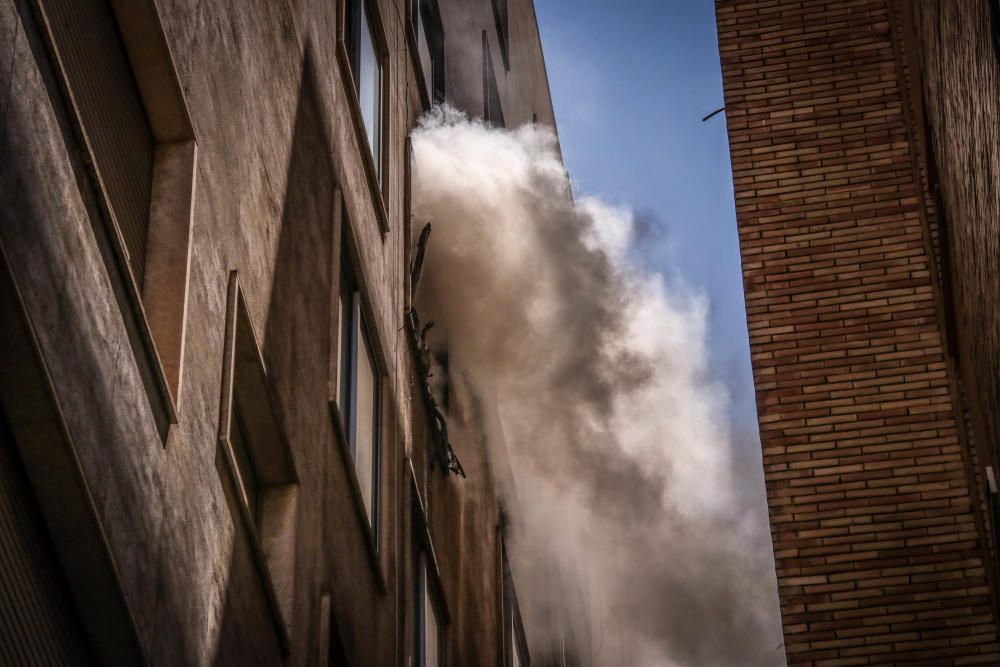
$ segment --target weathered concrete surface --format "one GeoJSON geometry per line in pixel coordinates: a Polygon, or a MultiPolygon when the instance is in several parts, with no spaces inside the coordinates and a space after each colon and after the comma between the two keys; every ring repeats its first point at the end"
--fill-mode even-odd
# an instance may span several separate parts
{"type": "MultiPolygon", "coordinates": [[[[404,139],[421,111],[406,21],[407,2],[377,2],[387,49],[387,168],[382,194],[389,227],[384,239],[379,229],[337,50],[337,3],[323,0],[156,1],[159,15],[187,102],[198,150],[181,401],[165,444],[160,437],[121,307],[123,296],[107,229],[32,0],[0,0],[0,240],[8,254],[113,557],[146,659],[155,664],[315,664],[319,644],[321,595],[330,593],[334,621],[353,665],[403,665],[411,650],[410,496],[404,461],[410,457],[424,498],[452,621],[446,649],[452,664],[494,664],[499,654],[496,554],[499,501],[479,442],[454,439],[470,477],[463,481],[431,469],[421,431],[426,418],[414,388],[413,365],[405,335],[403,287],[408,244],[404,192],[404,139]],[[290,654],[284,657],[255,562],[221,470],[217,438],[228,274],[237,269],[299,476],[294,596],[290,617],[290,654]],[[328,409],[331,294],[336,268],[333,185],[340,184],[387,372],[384,443],[381,454],[381,549],[374,558],[369,552],[328,409]]],[[[511,2],[511,73],[496,65],[508,126],[532,120],[553,123],[531,2],[511,2]]],[[[441,0],[445,29],[456,50],[466,34],[478,47],[482,29],[496,39],[490,1],[441,0]]],[[[449,51],[449,99],[476,114],[482,109],[480,55],[465,61],[449,51]]]]}

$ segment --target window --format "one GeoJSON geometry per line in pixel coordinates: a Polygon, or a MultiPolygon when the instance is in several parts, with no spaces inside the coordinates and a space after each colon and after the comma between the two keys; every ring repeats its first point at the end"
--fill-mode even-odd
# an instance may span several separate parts
{"type": "Polygon", "coordinates": [[[508,6],[507,0],[491,0],[502,59],[506,70],[510,70],[509,57],[509,29],[508,6]]]}
{"type": "Polygon", "coordinates": [[[377,179],[381,182],[382,162],[383,99],[383,69],[381,55],[376,41],[373,18],[366,0],[348,0],[346,8],[346,42],[351,70],[359,101],[360,108],[369,147],[374,161],[377,179]]]}
{"type": "Polygon", "coordinates": [[[433,582],[429,576],[427,552],[422,548],[417,548],[415,565],[416,581],[414,618],[415,622],[414,634],[415,646],[415,667],[441,667],[441,625],[439,621],[438,610],[433,591],[433,582]]]}
{"type": "Polygon", "coordinates": [[[100,0],[43,0],[44,11],[50,18],[54,40],[67,55],[62,61],[78,115],[94,160],[94,166],[124,245],[129,267],[138,285],[142,285],[148,235],[148,220],[151,198],[155,141],[110,2],[100,0]]]}
{"type": "Polygon", "coordinates": [[[84,153],[99,209],[95,226],[110,254],[106,258],[121,310],[162,438],[166,439],[169,424],[176,423],[176,409],[180,399],[195,172],[197,149],[184,97],[153,0],[112,3],[105,0],[38,0],[37,5],[75,133],[80,146],[70,151],[84,153]]]}
{"type": "Polygon", "coordinates": [[[356,473],[362,499],[373,533],[377,538],[378,494],[378,464],[381,434],[381,372],[375,356],[371,335],[356,278],[344,249],[345,259],[342,263],[337,310],[339,339],[337,399],[341,420],[356,473]]]}
{"type": "Polygon", "coordinates": [[[411,9],[422,75],[428,99],[432,104],[444,102],[445,98],[444,53],[443,31],[437,0],[412,0],[411,9]]]}
{"type": "Polygon", "coordinates": [[[281,641],[288,646],[288,621],[291,617],[294,577],[295,532],[298,483],[291,454],[272,396],[262,357],[236,274],[230,275],[223,369],[223,395],[219,432],[219,443],[228,480],[224,487],[235,495],[236,512],[250,541],[250,548],[264,584],[264,589],[278,628],[281,641]]]}
{"type": "Polygon", "coordinates": [[[490,50],[487,34],[483,30],[482,36],[483,72],[484,120],[489,124],[499,127],[505,127],[505,123],[490,50]]]}

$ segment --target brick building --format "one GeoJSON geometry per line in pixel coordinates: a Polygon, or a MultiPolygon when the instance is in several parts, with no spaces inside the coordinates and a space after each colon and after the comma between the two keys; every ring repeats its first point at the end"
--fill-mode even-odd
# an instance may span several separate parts
{"type": "Polygon", "coordinates": [[[840,665],[899,664],[1000,664],[995,554],[1000,397],[1000,231],[998,77],[1000,19],[997,2],[912,0],[717,0],[717,16],[753,366],[787,658],[791,664],[840,665]]]}
{"type": "Polygon", "coordinates": [[[216,0],[0,0],[0,535],[0,664],[164,664],[505,665],[548,664],[546,650],[519,621],[515,575],[505,557],[504,516],[517,509],[499,490],[481,442],[464,437],[459,423],[445,439],[425,382],[422,356],[409,317],[414,240],[409,217],[409,131],[432,102],[444,100],[497,124],[554,123],[532,0],[216,0]]]}

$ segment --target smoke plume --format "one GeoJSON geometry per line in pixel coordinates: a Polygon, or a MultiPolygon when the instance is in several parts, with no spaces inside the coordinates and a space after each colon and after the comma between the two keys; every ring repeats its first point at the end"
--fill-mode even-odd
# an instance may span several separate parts
{"type": "Polygon", "coordinates": [[[516,487],[516,519],[510,550],[526,630],[536,655],[562,643],[586,665],[775,665],[784,662],[777,628],[767,518],[748,502],[732,472],[733,436],[727,419],[727,391],[707,374],[706,299],[637,262],[632,212],[587,197],[574,202],[553,132],[537,125],[497,130],[445,107],[427,115],[412,137],[416,164],[413,186],[415,219],[434,223],[418,304],[423,319],[437,322],[428,344],[447,349],[452,391],[495,400],[502,428],[481,427],[488,442],[508,449],[516,487]]]}

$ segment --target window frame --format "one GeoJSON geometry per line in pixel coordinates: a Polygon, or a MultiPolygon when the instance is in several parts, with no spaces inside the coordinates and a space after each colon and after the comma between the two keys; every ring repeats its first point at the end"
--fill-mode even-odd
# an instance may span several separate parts
{"type": "Polygon", "coordinates": [[[409,480],[410,502],[410,543],[411,547],[409,589],[412,596],[409,613],[410,650],[412,654],[414,667],[447,667],[447,643],[451,618],[438,561],[430,532],[425,505],[421,497],[411,460],[406,460],[406,469],[409,480]],[[425,617],[425,594],[435,613],[438,631],[438,666],[428,666],[425,661],[426,657],[422,651],[424,647],[425,617]]]}
{"type": "Polygon", "coordinates": [[[338,10],[337,51],[342,80],[351,114],[360,155],[375,215],[383,241],[389,230],[388,214],[385,205],[385,194],[390,182],[388,154],[391,143],[390,100],[391,94],[388,83],[392,81],[386,33],[377,1],[371,0],[339,0],[338,10]],[[355,44],[350,40],[354,36],[349,25],[357,18],[351,8],[356,5],[363,5],[363,15],[367,17],[375,55],[379,65],[379,147],[371,147],[361,105],[360,92],[355,73],[355,44]]]}
{"type": "MultiPolygon", "coordinates": [[[[361,268],[347,216],[342,189],[336,185],[334,193],[333,247],[331,293],[328,406],[333,427],[334,445],[340,452],[354,502],[354,507],[380,590],[386,594],[387,585],[382,563],[382,532],[385,526],[382,492],[385,470],[383,458],[387,449],[386,391],[388,386],[387,359],[381,339],[375,326],[364,272],[361,268]],[[353,447],[350,413],[346,418],[341,406],[346,400],[350,411],[356,403],[352,395],[348,401],[344,391],[344,369],[343,356],[344,330],[341,315],[341,295],[346,277],[351,297],[351,320],[357,314],[359,327],[352,330],[365,332],[373,367],[376,389],[373,413],[373,428],[371,510],[366,506],[353,447]]],[[[353,361],[349,370],[352,384],[356,371],[353,361]]]]}
{"type": "Polygon", "coordinates": [[[441,620],[440,606],[433,582],[432,572],[428,566],[430,561],[427,550],[423,546],[414,545],[414,582],[415,586],[412,612],[414,616],[414,667],[443,667],[444,661],[442,650],[445,644],[444,637],[444,625],[441,620]],[[437,655],[437,665],[428,664],[428,607],[433,617],[436,630],[435,650],[437,655]]]}
{"type": "Polygon", "coordinates": [[[377,550],[379,546],[380,518],[380,497],[379,490],[381,479],[379,462],[381,458],[384,427],[383,412],[385,372],[377,351],[368,318],[366,301],[349,258],[349,253],[345,253],[340,262],[341,268],[338,289],[339,304],[337,384],[337,407],[351,459],[362,495],[366,493],[361,484],[362,478],[358,468],[359,425],[358,421],[359,395],[359,364],[363,353],[368,357],[373,383],[371,438],[371,472],[370,505],[365,505],[365,511],[377,550]],[[346,293],[350,298],[348,322],[343,317],[343,299],[345,283],[347,288],[346,293]]]}
{"type": "Polygon", "coordinates": [[[384,117],[382,102],[384,86],[384,67],[385,55],[378,42],[369,0],[347,0],[345,8],[345,42],[348,51],[351,75],[361,110],[368,141],[368,147],[374,159],[377,176],[381,184],[384,173],[384,166],[381,158],[383,150],[384,117]],[[363,81],[364,69],[363,65],[365,46],[370,46],[375,71],[374,82],[363,81]],[[366,110],[361,104],[362,91],[368,82],[374,87],[373,101],[374,108],[366,110]],[[374,112],[370,128],[365,114],[369,111],[374,112]],[[367,40],[362,39],[367,35],[367,40]]]}

